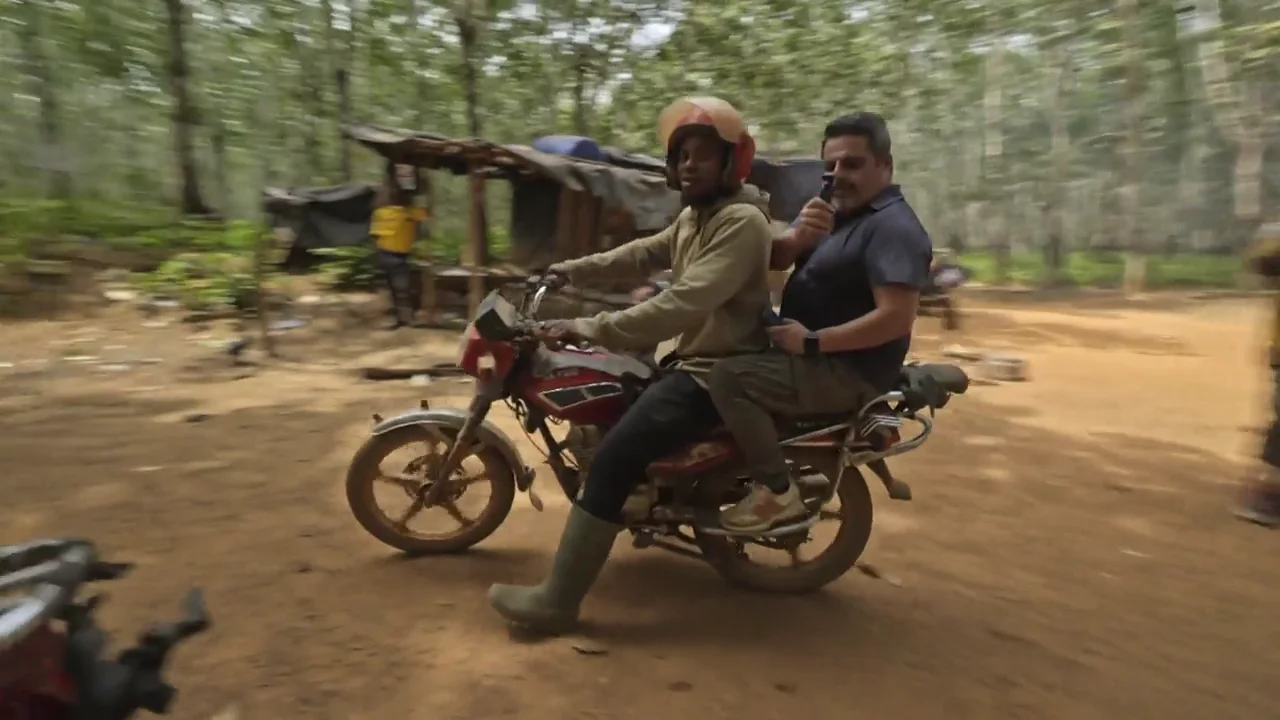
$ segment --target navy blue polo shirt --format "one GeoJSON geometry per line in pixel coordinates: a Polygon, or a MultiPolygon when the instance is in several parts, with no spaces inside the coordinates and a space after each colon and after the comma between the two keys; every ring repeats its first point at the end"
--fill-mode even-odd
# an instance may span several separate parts
{"type": "MultiPolygon", "coordinates": [[[[840,325],[864,316],[876,308],[872,289],[887,285],[904,285],[920,291],[928,284],[932,245],[929,235],[897,185],[890,185],[864,208],[842,217],[837,215],[835,230],[810,250],[800,255],[782,294],[780,316],[799,322],[812,331],[840,325]]],[[[911,338],[910,333],[880,346],[832,354],[849,365],[864,379],[882,392],[890,389],[898,376],[909,349],[911,338]]]]}

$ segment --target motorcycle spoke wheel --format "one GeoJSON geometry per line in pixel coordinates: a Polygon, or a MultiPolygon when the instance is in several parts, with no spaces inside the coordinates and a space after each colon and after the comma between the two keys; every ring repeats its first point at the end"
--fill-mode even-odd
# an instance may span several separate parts
{"type": "MultiPolygon", "coordinates": [[[[864,481],[857,472],[849,472],[840,483],[837,494],[820,508],[818,521],[809,529],[784,538],[740,538],[698,534],[698,543],[709,562],[731,583],[760,592],[792,594],[810,592],[832,582],[850,569],[861,554],[869,538],[872,520],[870,495],[864,481]]],[[[729,496],[727,487],[719,488],[721,498],[729,496]]]]}
{"type": "Polygon", "coordinates": [[[452,439],[449,428],[423,428],[409,427],[371,438],[357,455],[348,474],[347,488],[348,502],[361,525],[381,541],[410,553],[454,552],[469,547],[493,532],[509,513],[515,492],[514,474],[502,453],[481,443],[471,443],[463,455],[430,506],[425,504],[452,439]]]}

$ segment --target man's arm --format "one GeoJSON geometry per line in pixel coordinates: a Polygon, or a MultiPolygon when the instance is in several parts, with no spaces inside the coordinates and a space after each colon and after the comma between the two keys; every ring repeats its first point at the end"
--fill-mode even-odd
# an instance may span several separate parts
{"type": "Polygon", "coordinates": [[[913,223],[896,222],[873,231],[864,254],[864,260],[876,306],[873,311],[850,322],[818,331],[820,352],[841,352],[878,346],[910,334],[916,317],[921,291],[928,282],[932,243],[923,228],[913,223]]]}
{"type": "Polygon", "coordinates": [[[789,269],[795,262],[797,257],[807,248],[795,238],[794,225],[773,238],[770,253],[770,270],[780,271],[789,269]]]}
{"type": "Polygon", "coordinates": [[[772,233],[767,220],[757,208],[747,205],[734,205],[723,210],[712,219],[705,245],[670,288],[635,306],[619,311],[602,313],[575,321],[575,330],[581,335],[604,346],[621,349],[650,347],[699,326],[711,312],[732,297],[766,262],[772,233]]]}
{"type": "Polygon", "coordinates": [[[655,235],[636,239],[607,251],[556,264],[553,269],[568,276],[572,282],[577,283],[588,280],[615,277],[645,276],[655,270],[669,268],[671,261],[671,243],[677,223],[674,223],[655,235]]]}

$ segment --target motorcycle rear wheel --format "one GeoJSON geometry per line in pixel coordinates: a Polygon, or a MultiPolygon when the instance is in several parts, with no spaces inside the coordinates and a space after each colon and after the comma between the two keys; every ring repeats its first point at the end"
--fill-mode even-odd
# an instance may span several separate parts
{"type": "MultiPolygon", "coordinates": [[[[423,537],[399,528],[379,507],[374,496],[374,487],[381,473],[381,462],[394,451],[411,443],[433,441],[433,436],[421,427],[408,426],[368,438],[356,453],[349,468],[346,481],[346,493],[348,504],[355,518],[366,531],[385,544],[411,555],[448,554],[461,552],[484,540],[502,524],[512,509],[516,488],[514,471],[499,451],[483,447],[473,455],[483,463],[491,491],[489,501],[480,516],[469,526],[460,526],[460,532],[441,537],[423,537]]],[[[457,432],[456,427],[435,426],[452,440],[457,432]]]]}
{"type": "MultiPolygon", "coordinates": [[[[816,591],[842,576],[853,567],[867,545],[873,524],[873,508],[870,493],[865,481],[856,469],[848,468],[836,491],[840,504],[840,527],[832,543],[815,559],[803,562],[799,567],[770,567],[753,562],[742,550],[734,538],[695,531],[695,538],[704,556],[717,572],[732,584],[753,591],[774,594],[802,594],[816,591]]],[[[831,481],[831,471],[826,471],[827,478],[831,481]]]]}

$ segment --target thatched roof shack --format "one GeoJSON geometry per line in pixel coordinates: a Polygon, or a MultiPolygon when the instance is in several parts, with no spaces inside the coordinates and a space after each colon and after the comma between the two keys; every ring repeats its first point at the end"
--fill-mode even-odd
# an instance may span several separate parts
{"type": "MultiPolygon", "coordinates": [[[[451,138],[430,133],[363,125],[346,128],[346,136],[395,162],[472,177],[473,206],[482,195],[484,179],[508,179],[513,185],[511,228],[513,263],[530,267],[595,252],[666,227],[680,210],[678,195],[666,186],[664,164],[654,159],[596,146],[603,161],[550,153],[523,145],[503,145],[480,139],[451,138]]],[[[486,255],[484,247],[476,247],[470,264],[483,265],[486,255]]],[[[483,236],[471,240],[483,244],[483,236]]]]}

